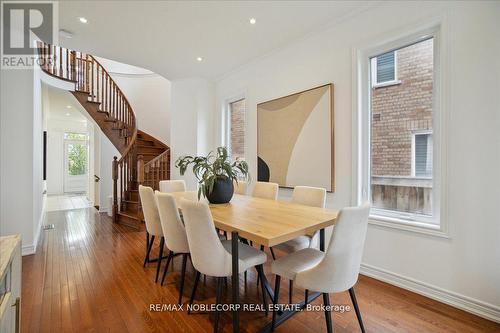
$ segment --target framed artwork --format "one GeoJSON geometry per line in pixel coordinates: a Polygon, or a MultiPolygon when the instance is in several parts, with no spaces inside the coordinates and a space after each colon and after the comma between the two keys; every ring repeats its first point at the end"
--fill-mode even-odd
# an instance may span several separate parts
{"type": "Polygon", "coordinates": [[[333,84],[328,84],[269,101],[257,104],[257,128],[258,180],[278,183],[281,187],[293,187],[299,185],[321,187],[333,192],[335,188],[334,175],[334,121],[333,98],[333,84]]]}

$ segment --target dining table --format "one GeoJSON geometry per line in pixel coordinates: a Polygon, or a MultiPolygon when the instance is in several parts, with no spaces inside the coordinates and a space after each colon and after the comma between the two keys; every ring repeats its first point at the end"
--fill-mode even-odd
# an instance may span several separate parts
{"type": "MultiPolygon", "coordinates": [[[[221,204],[209,204],[215,227],[231,235],[232,263],[232,303],[236,305],[240,304],[239,297],[239,285],[238,242],[242,240],[249,241],[263,246],[272,247],[304,235],[311,235],[319,230],[320,237],[320,250],[325,251],[325,228],[334,225],[338,214],[338,210],[308,206],[287,201],[266,199],[244,195],[234,194],[229,203],[221,204]]],[[[283,323],[301,309],[321,295],[317,293],[308,293],[308,298],[290,309],[278,311],[275,327],[283,323]]],[[[181,199],[192,200],[199,200],[197,192],[192,191],[168,193],[174,197],[180,210],[182,211],[181,199]]],[[[239,306],[234,306],[232,313],[233,332],[240,332],[239,306]]],[[[274,300],[274,291],[265,275],[262,282],[271,300],[274,300]]],[[[259,330],[259,332],[271,332],[271,321],[259,330]]],[[[202,196],[201,200],[207,201],[202,196]]]]}

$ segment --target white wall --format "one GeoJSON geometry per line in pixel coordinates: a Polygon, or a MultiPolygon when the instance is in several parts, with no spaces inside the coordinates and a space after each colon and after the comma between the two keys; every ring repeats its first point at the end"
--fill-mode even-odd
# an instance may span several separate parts
{"type": "Polygon", "coordinates": [[[0,96],[1,103],[0,122],[0,159],[2,163],[0,173],[0,235],[21,234],[23,254],[33,253],[36,247],[42,219],[43,201],[42,158],[43,137],[42,128],[41,85],[39,77],[33,70],[2,70],[0,96]]]}
{"type": "MultiPolygon", "coordinates": [[[[365,271],[384,279],[491,318],[500,321],[500,250],[500,214],[497,207],[500,200],[500,108],[499,92],[500,62],[500,3],[456,2],[399,2],[388,2],[327,28],[226,75],[217,82],[216,97],[218,116],[215,122],[215,142],[222,142],[222,110],[225,99],[244,93],[247,99],[246,153],[252,175],[256,178],[256,104],[268,100],[330,82],[335,84],[335,111],[336,193],[328,195],[328,207],[339,208],[352,204],[354,182],[352,145],[353,141],[352,121],[356,92],[353,88],[353,50],[398,36],[406,30],[425,23],[436,18],[444,19],[446,34],[442,42],[448,49],[448,57],[444,66],[448,66],[449,119],[447,119],[448,135],[448,183],[444,184],[448,191],[448,218],[451,239],[445,239],[371,225],[368,232],[363,261],[365,271]]],[[[286,190],[281,190],[283,198],[289,196],[286,190]]]]}
{"type": "Polygon", "coordinates": [[[171,137],[172,160],[171,171],[172,179],[185,179],[188,189],[193,190],[197,189],[197,182],[190,169],[186,172],[185,176],[181,176],[174,165],[178,157],[182,155],[207,154],[213,147],[213,134],[214,95],[215,89],[214,84],[204,79],[195,78],[172,81],[172,111],[171,118],[172,122],[171,137]]]}
{"type": "Polygon", "coordinates": [[[97,59],[106,69],[127,98],[133,109],[138,123],[139,129],[149,134],[165,143],[170,146],[170,121],[171,85],[170,81],[159,75],[148,70],[125,64],[102,58],[97,59]]]}

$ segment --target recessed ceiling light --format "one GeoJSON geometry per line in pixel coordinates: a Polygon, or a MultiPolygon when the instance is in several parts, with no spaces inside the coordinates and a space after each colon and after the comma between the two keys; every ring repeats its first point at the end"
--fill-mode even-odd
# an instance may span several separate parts
{"type": "Polygon", "coordinates": [[[200,62],[204,59],[202,57],[198,57],[195,59],[199,62],[200,62]]]}
{"type": "Polygon", "coordinates": [[[256,25],[256,19],[252,17],[252,18],[249,19],[250,24],[254,25],[255,23],[256,25]]]}
{"type": "Polygon", "coordinates": [[[70,105],[65,106],[69,109],[73,107],[70,105]]]}
{"type": "Polygon", "coordinates": [[[88,20],[84,17],[79,17],[79,21],[82,23],[88,23],[88,20]]]}
{"type": "Polygon", "coordinates": [[[67,113],[64,115],[69,116],[70,116],[70,113],[67,113]]]}

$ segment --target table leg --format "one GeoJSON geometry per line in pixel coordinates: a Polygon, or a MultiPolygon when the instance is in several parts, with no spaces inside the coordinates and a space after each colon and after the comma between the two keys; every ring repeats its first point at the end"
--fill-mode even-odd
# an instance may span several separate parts
{"type": "Polygon", "coordinates": [[[325,229],[323,228],[324,229],[320,229],[320,249],[321,251],[325,251],[325,229]]]}
{"type": "Polygon", "coordinates": [[[238,246],[239,248],[238,239],[239,237],[237,232],[232,232],[231,242],[232,246],[232,302],[234,307],[232,317],[233,315],[233,332],[235,333],[239,332],[239,309],[235,307],[239,306],[239,261],[238,246]]]}

